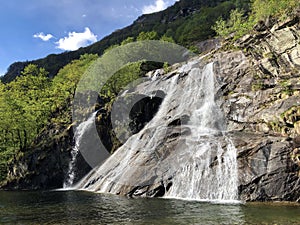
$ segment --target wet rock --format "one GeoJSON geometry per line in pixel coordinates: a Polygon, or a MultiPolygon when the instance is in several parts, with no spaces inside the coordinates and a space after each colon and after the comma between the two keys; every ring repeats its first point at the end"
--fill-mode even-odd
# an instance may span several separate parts
{"type": "MultiPolygon", "coordinates": [[[[83,180],[84,188],[90,188],[94,191],[99,191],[104,186],[108,192],[131,197],[162,197],[173,184],[173,180],[177,170],[176,166],[182,163],[189,163],[191,159],[187,141],[190,137],[192,128],[188,126],[194,109],[199,109],[204,103],[200,101],[190,102],[190,108],[181,108],[181,103],[191,101],[196,93],[189,88],[183,89],[184,85],[193,85],[197,80],[197,76],[192,83],[187,83],[192,70],[201,70],[210,62],[214,62],[213,70],[215,77],[215,96],[216,104],[224,114],[225,120],[226,135],[230,136],[237,150],[238,158],[239,198],[246,201],[300,201],[300,118],[299,113],[300,101],[299,94],[300,58],[300,38],[299,19],[293,18],[277,25],[270,17],[270,21],[259,24],[256,28],[256,34],[245,36],[236,42],[235,46],[246,51],[226,51],[218,50],[204,58],[194,59],[179,70],[178,68],[165,75],[161,75],[138,86],[136,91],[142,95],[149,96],[148,92],[159,91],[163,93],[171,93],[170,97],[163,100],[168,102],[166,109],[161,109],[160,120],[156,120],[152,113],[151,119],[155,120],[149,128],[144,122],[145,112],[158,107],[151,108],[151,101],[139,102],[132,112],[132,128],[135,134],[126,146],[119,148],[107,162],[110,166],[103,169],[100,174],[92,173],[83,180]],[[116,170],[122,172],[122,176],[116,176],[116,170]],[[112,176],[116,178],[116,183],[109,180],[112,176]],[[126,166],[119,163],[126,159],[126,166]],[[168,89],[172,85],[176,85],[176,88],[168,89]],[[146,106],[147,110],[142,109],[146,106]]],[[[54,187],[63,179],[62,170],[66,169],[67,151],[59,154],[59,149],[69,149],[72,144],[72,134],[67,134],[66,141],[60,140],[60,144],[54,145],[43,154],[33,154],[25,160],[20,162],[18,166],[10,169],[11,177],[15,178],[10,187],[23,188],[54,187]],[[61,143],[67,145],[62,148],[61,143]],[[37,165],[43,165],[44,169],[37,165]]],[[[224,133],[220,132],[213,138],[222,139],[224,133]]],[[[211,167],[217,164],[217,160],[212,160],[211,167]]],[[[204,94],[199,92],[198,101],[204,94]]],[[[222,140],[222,146],[226,146],[226,141],[222,140]]],[[[215,140],[209,144],[213,145],[215,140]]]]}
{"type": "Polygon", "coordinates": [[[190,119],[191,118],[187,115],[184,115],[178,119],[173,120],[172,122],[168,124],[169,128],[171,126],[177,126],[186,125],[190,119]]]}
{"type": "MultiPolygon", "coordinates": [[[[168,79],[160,78],[152,83],[141,86],[140,90],[155,88],[165,89],[178,75],[177,83],[179,90],[165,90],[166,93],[172,91],[172,98],[166,100],[170,103],[164,115],[159,115],[165,118],[166,129],[158,130],[154,127],[144,130],[136,149],[140,149],[135,154],[127,152],[123,148],[118,150],[116,156],[109,162],[110,168],[102,168],[106,177],[96,189],[104,187],[110,187],[111,183],[106,183],[110,176],[115,176],[116,168],[120,167],[120,161],[125,157],[129,157],[127,162],[131,165],[138,164],[142,169],[123,168],[125,180],[119,180],[119,186],[115,185],[108,188],[109,192],[136,197],[163,196],[166,185],[161,185],[168,179],[170,184],[176,175],[176,164],[180,165],[183,161],[187,163],[191,160],[185,150],[187,146],[186,139],[190,138],[191,132],[186,124],[190,119],[191,112],[187,109],[180,111],[180,98],[182,94],[182,85],[186,84],[193,69],[202,68],[210,61],[214,61],[214,71],[216,79],[216,97],[226,119],[228,132],[237,150],[238,156],[239,198],[246,201],[299,201],[299,187],[300,179],[299,172],[297,138],[292,139],[297,134],[299,117],[297,115],[299,104],[299,96],[289,85],[298,81],[293,79],[300,76],[294,59],[287,61],[286,55],[291,55],[298,47],[298,37],[300,32],[294,23],[285,23],[286,25],[269,30],[264,28],[262,33],[252,37],[250,36],[241,40],[238,45],[250,50],[248,55],[241,51],[218,52],[202,62],[195,60],[183,66],[184,76],[179,75],[182,71],[171,72],[168,79]],[[291,75],[290,65],[296,70],[291,75]]],[[[190,97],[181,101],[189,101],[195,93],[190,92],[190,97]]],[[[213,160],[210,167],[217,166],[217,161],[213,160]]],[[[94,179],[98,179],[98,175],[94,175],[94,179]]]]}

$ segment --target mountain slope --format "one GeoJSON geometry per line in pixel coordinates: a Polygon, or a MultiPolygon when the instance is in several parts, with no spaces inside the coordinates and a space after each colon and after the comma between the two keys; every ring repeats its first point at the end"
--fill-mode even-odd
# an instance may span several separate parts
{"type": "Polygon", "coordinates": [[[177,43],[187,46],[191,46],[196,41],[205,40],[215,35],[215,32],[210,28],[220,16],[227,18],[230,10],[235,8],[236,2],[235,0],[182,0],[163,11],[147,15],[142,15],[131,25],[125,28],[117,30],[101,40],[87,47],[79,49],[75,51],[66,52],[59,54],[53,54],[41,59],[30,61],[13,63],[8,69],[8,71],[2,79],[3,82],[6,83],[11,81],[21,74],[21,71],[29,64],[35,64],[46,69],[51,77],[55,76],[59,70],[73,60],[78,58],[85,53],[101,55],[104,50],[115,44],[119,44],[128,37],[132,37],[136,38],[140,32],[156,31],[159,37],[164,35],[164,34],[173,38],[177,43]]]}

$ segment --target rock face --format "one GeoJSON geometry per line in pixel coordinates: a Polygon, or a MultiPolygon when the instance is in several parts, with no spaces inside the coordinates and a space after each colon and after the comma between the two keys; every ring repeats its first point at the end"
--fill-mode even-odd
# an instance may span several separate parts
{"type": "Polygon", "coordinates": [[[247,201],[299,201],[299,187],[300,183],[299,176],[299,166],[291,159],[293,147],[290,141],[280,137],[268,136],[261,134],[253,134],[241,133],[239,132],[234,141],[239,152],[238,154],[239,170],[239,188],[240,198],[247,201]],[[248,140],[247,143],[244,141],[248,140]]]}
{"type": "MultiPolygon", "coordinates": [[[[222,151],[222,158],[234,145],[236,150],[238,198],[247,201],[295,201],[300,202],[300,30],[299,17],[279,24],[262,24],[252,36],[246,36],[237,41],[232,47],[240,49],[228,51],[228,44],[205,56],[194,58],[186,64],[172,66],[172,72],[163,75],[161,70],[159,76],[139,85],[131,94],[145,95],[158,90],[166,94],[159,111],[159,120],[155,116],[144,128],[145,122],[137,113],[133,123],[143,125],[136,130],[132,128],[134,135],[120,148],[113,155],[97,173],[97,168],[90,173],[79,183],[78,188],[96,191],[103,191],[133,197],[159,197],[167,195],[171,191],[178,176],[177,165],[184,164],[193,166],[197,172],[203,159],[199,156],[199,164],[195,159],[194,153],[188,150],[204,143],[211,147],[210,163],[207,167],[214,173],[222,162],[217,156],[222,151]],[[208,135],[206,139],[202,136],[195,141],[190,138],[195,136],[195,131],[191,124],[195,116],[195,111],[202,117],[204,103],[201,99],[205,97],[206,93],[200,91],[194,85],[200,82],[198,75],[205,73],[206,67],[211,63],[215,81],[215,89],[213,99],[213,115],[216,119],[202,126],[216,128],[219,132],[208,135]]],[[[35,184],[35,179],[41,179],[41,176],[26,176],[29,163],[21,163],[17,170],[12,168],[10,172],[13,177],[26,177],[11,183],[10,187],[23,188],[43,187],[35,184]]],[[[66,160],[65,154],[57,150],[45,152],[45,155],[52,154],[55,159],[49,160],[51,164],[66,160]]],[[[44,184],[47,188],[51,187],[50,171],[45,171],[44,184]]],[[[64,149],[67,153],[73,140],[68,138],[67,145],[62,148],[51,147],[51,149],[64,149]]],[[[183,190],[190,185],[190,180],[186,179],[185,186],[179,187],[183,190]]],[[[32,158],[33,164],[38,169],[38,161],[32,158]]],[[[150,104],[144,102],[139,105],[150,104]]],[[[61,175],[54,178],[61,179],[61,175]]]]}
{"type": "MultiPolygon", "coordinates": [[[[299,138],[300,102],[300,74],[299,69],[300,39],[299,18],[280,23],[270,28],[268,24],[253,36],[247,36],[234,44],[245,51],[224,51],[220,50],[203,58],[194,59],[184,66],[174,66],[172,72],[164,75],[152,82],[143,84],[135,89],[137,93],[149,90],[159,89],[171,94],[166,96],[167,105],[160,123],[166,123],[164,134],[157,133],[152,127],[161,126],[156,122],[151,121],[148,127],[133,137],[110,158],[104,165],[90,173],[77,187],[93,191],[106,192],[134,197],[154,197],[167,195],[171,192],[178,176],[175,164],[187,164],[198,168],[202,163],[196,164],[190,162],[195,158],[187,152],[193,149],[187,142],[193,132],[190,126],[185,126],[191,120],[199,102],[187,105],[188,98],[182,98],[178,92],[183,91],[184,95],[190,95],[190,99],[203,98],[203,94],[195,90],[189,80],[195,69],[203,70],[208,63],[213,62],[213,68],[216,81],[215,99],[225,118],[227,132],[225,136],[208,136],[210,147],[217,143],[228,148],[226,137],[231,139],[237,151],[238,179],[238,191],[239,199],[247,201],[300,201],[299,147],[296,143],[299,138]],[[146,136],[155,137],[155,144],[146,136]],[[173,86],[176,82],[174,89],[164,88],[173,86]],[[180,110],[183,104],[187,109],[180,110]]],[[[212,153],[211,168],[216,168],[219,162],[216,155],[212,153]]],[[[189,186],[191,180],[187,176],[185,186],[189,186]]],[[[208,140],[201,139],[204,144],[208,140]]],[[[221,120],[218,113],[216,117],[221,120]]],[[[182,191],[186,188],[181,186],[182,191]]],[[[197,82],[197,78],[192,78],[197,82]]],[[[184,168],[181,173],[185,172],[184,168]]]]}
{"type": "MultiPolygon", "coordinates": [[[[71,154],[72,146],[74,146],[73,133],[73,129],[72,125],[66,126],[58,126],[51,124],[37,137],[33,148],[19,154],[10,164],[7,180],[1,185],[3,189],[14,190],[34,190],[47,189],[45,190],[62,188],[67,175],[69,163],[71,158],[71,154]]],[[[84,161],[83,157],[79,154],[78,159],[78,167],[80,170],[75,171],[76,175],[76,181],[84,176],[91,169],[88,164],[84,161]]]]}
{"type": "Polygon", "coordinates": [[[300,118],[300,91],[300,82],[299,61],[300,43],[299,18],[294,18],[251,36],[245,37],[235,44],[246,52],[239,56],[234,52],[228,55],[222,54],[218,56],[222,73],[224,85],[222,89],[225,98],[224,111],[228,120],[229,130],[240,131],[232,136],[238,150],[239,172],[239,190],[241,199],[250,201],[277,200],[299,201],[300,182],[299,177],[299,167],[297,146],[293,140],[299,139],[298,125],[300,118]],[[247,66],[243,66],[244,62],[239,64],[238,59],[246,56],[247,66]]]}
{"type": "Polygon", "coordinates": [[[26,189],[50,189],[62,187],[64,179],[65,173],[68,169],[69,153],[71,150],[73,141],[72,138],[73,134],[72,129],[68,129],[65,133],[58,133],[64,131],[54,129],[49,127],[49,130],[39,137],[37,141],[40,141],[41,144],[35,148],[23,153],[24,155],[20,156],[11,163],[7,179],[2,188],[20,190],[26,189]],[[57,135],[60,136],[56,138],[49,138],[57,135]]]}

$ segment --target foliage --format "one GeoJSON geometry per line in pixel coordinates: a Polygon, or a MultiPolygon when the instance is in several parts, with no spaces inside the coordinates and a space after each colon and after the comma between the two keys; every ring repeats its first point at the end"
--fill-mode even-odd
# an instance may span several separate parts
{"type": "Polygon", "coordinates": [[[135,41],[135,38],[133,37],[129,37],[127,38],[121,42],[121,45],[123,45],[131,43],[135,41]]]}
{"type": "MultiPolygon", "coordinates": [[[[83,74],[98,57],[97,55],[85,54],[78,59],[73,61],[60,70],[56,76],[52,79],[48,79],[46,69],[40,68],[36,65],[30,64],[22,70],[22,76],[7,84],[0,83],[0,105],[1,109],[0,116],[0,154],[1,158],[0,165],[0,181],[5,179],[7,171],[7,165],[13,158],[17,159],[19,155],[29,151],[34,144],[37,136],[50,124],[55,127],[68,127],[71,123],[70,103],[73,99],[78,83],[81,79],[83,74]]],[[[110,99],[108,106],[112,103],[116,95],[128,84],[144,75],[148,70],[154,67],[145,67],[145,62],[141,61],[137,63],[128,64],[115,73],[113,77],[107,81],[100,94],[105,99],[110,99]]]]}
{"type": "Polygon", "coordinates": [[[47,72],[42,68],[38,68],[36,65],[30,64],[23,70],[22,75],[7,85],[1,84],[0,93],[1,106],[0,119],[1,117],[0,124],[0,154],[2,159],[1,166],[0,177],[3,177],[4,169],[6,165],[5,162],[9,161],[18,151],[24,152],[30,145],[38,133],[43,127],[47,120],[50,113],[50,107],[51,101],[49,93],[50,87],[50,81],[47,77],[47,72]]]}
{"type": "Polygon", "coordinates": [[[171,72],[171,68],[169,64],[166,62],[163,64],[163,67],[164,71],[167,75],[167,73],[171,72]]]}
{"type": "Polygon", "coordinates": [[[138,37],[136,39],[137,41],[150,40],[158,40],[158,36],[157,32],[153,31],[147,32],[141,31],[143,32],[139,33],[138,37]]]}
{"type": "Polygon", "coordinates": [[[265,20],[269,17],[275,17],[282,20],[294,13],[296,9],[300,8],[300,0],[252,0],[250,6],[243,5],[241,1],[237,1],[236,4],[237,8],[231,11],[229,19],[224,19],[222,16],[218,19],[212,29],[215,30],[218,35],[222,37],[227,37],[233,33],[234,38],[238,38],[242,36],[251,30],[256,23],[262,20],[265,20]]]}
{"type": "MultiPolygon", "coordinates": [[[[49,123],[70,125],[71,119],[68,115],[70,102],[72,101],[78,83],[89,66],[97,59],[98,55],[104,55],[116,47],[129,44],[135,41],[152,40],[161,40],[186,46],[193,51],[197,52],[196,43],[213,37],[217,34],[224,37],[233,34],[236,39],[251,30],[254,24],[271,16],[283,19],[293,13],[300,5],[299,0],[210,0],[181,0],[173,6],[162,12],[142,16],[129,27],[116,31],[98,42],[85,48],[81,48],[76,51],[50,55],[45,58],[29,62],[18,62],[11,65],[6,75],[3,79],[4,83],[0,82],[0,181],[5,178],[7,163],[15,157],[30,148],[34,140],[49,123]]],[[[152,62],[139,61],[134,63],[129,63],[119,70],[110,78],[105,83],[99,94],[104,99],[108,99],[108,108],[119,93],[131,83],[142,77],[150,70],[161,68],[168,72],[170,68],[168,64],[156,64],[152,62]]],[[[264,88],[263,83],[259,80],[251,87],[255,90],[264,88]]],[[[124,51],[119,53],[125,58],[135,57],[124,51]]],[[[148,54],[150,49],[142,49],[148,54]]],[[[116,60],[108,57],[107,60],[116,60]]]]}
{"type": "Polygon", "coordinates": [[[233,0],[234,6],[235,4],[236,9],[244,10],[245,12],[249,12],[250,10],[251,4],[250,4],[252,0],[233,0]]]}
{"type": "Polygon", "coordinates": [[[74,96],[77,84],[87,69],[98,57],[97,55],[89,54],[83,54],[79,60],[75,60],[70,63],[60,70],[57,75],[53,78],[52,83],[52,87],[51,91],[53,96],[56,96],[53,99],[52,110],[63,109],[74,96]]]}
{"type": "Polygon", "coordinates": [[[139,18],[131,25],[123,29],[116,30],[116,31],[99,41],[87,47],[79,49],[75,51],[65,52],[61,54],[52,54],[42,59],[26,62],[18,62],[11,65],[6,74],[2,79],[3,82],[10,82],[17,76],[21,75],[21,71],[29,64],[34,64],[46,69],[49,73],[49,77],[53,77],[57,74],[59,70],[72,61],[80,58],[80,56],[87,53],[92,54],[102,55],[105,49],[107,49],[111,46],[125,44],[129,41],[136,40],[142,31],[146,33],[154,31],[157,33],[157,38],[159,39],[165,35],[171,38],[177,43],[188,47],[194,42],[204,40],[215,35],[215,33],[211,28],[211,27],[220,15],[226,20],[229,15],[229,11],[234,7],[235,2],[245,2],[245,0],[182,0],[175,3],[175,5],[163,11],[147,15],[144,15],[139,18]]]}
{"type": "Polygon", "coordinates": [[[112,100],[116,98],[123,89],[125,87],[132,82],[138,79],[143,75],[141,70],[141,66],[142,62],[139,62],[135,63],[130,63],[126,65],[115,73],[112,77],[110,77],[103,87],[100,93],[100,95],[110,99],[112,100]]]}
{"type": "Polygon", "coordinates": [[[36,65],[30,63],[22,72],[22,76],[7,84],[0,83],[0,154],[1,158],[0,163],[0,181],[5,178],[6,171],[8,162],[22,152],[26,152],[32,145],[34,140],[50,121],[53,123],[66,123],[70,124],[71,121],[65,121],[66,118],[52,116],[55,114],[60,114],[60,110],[69,111],[66,107],[71,100],[74,94],[76,86],[82,75],[87,68],[97,57],[96,55],[82,55],[79,60],[76,60],[62,69],[55,78],[51,80],[47,77],[48,73],[44,68],[40,68],[36,65]]]}
{"type": "Polygon", "coordinates": [[[46,77],[47,73],[44,69],[40,68],[33,64],[29,64],[22,73],[23,76],[19,77],[5,87],[1,94],[3,99],[3,104],[1,115],[1,125],[0,123],[1,130],[5,131],[6,135],[1,139],[10,140],[11,144],[18,143],[19,150],[24,150],[35,136],[45,121],[49,111],[50,101],[48,100],[49,96],[49,92],[50,80],[46,77]]]}
{"type": "Polygon", "coordinates": [[[229,19],[226,22],[223,18],[219,18],[219,20],[217,20],[215,24],[212,28],[215,30],[218,35],[222,37],[226,37],[230,35],[230,34],[234,34],[234,37],[237,38],[241,37],[251,29],[255,23],[252,17],[246,17],[244,11],[239,9],[236,9],[231,11],[229,19]]]}
{"type": "Polygon", "coordinates": [[[298,0],[254,0],[253,3],[252,7],[253,13],[255,16],[256,21],[263,20],[270,16],[278,17],[279,19],[283,19],[288,16],[292,14],[295,10],[296,9],[300,7],[300,1],[298,0]]]}
{"type": "Polygon", "coordinates": [[[172,37],[165,34],[160,38],[160,40],[172,43],[175,43],[175,41],[172,37]]]}
{"type": "Polygon", "coordinates": [[[188,47],[195,41],[201,41],[215,36],[215,31],[211,28],[217,19],[220,17],[228,18],[230,10],[234,8],[234,4],[230,1],[226,1],[214,7],[203,7],[200,12],[192,15],[189,19],[185,21],[181,24],[179,26],[176,30],[175,37],[176,42],[188,47]]]}
{"type": "Polygon", "coordinates": [[[154,31],[149,31],[151,32],[141,32],[138,36],[137,38],[131,37],[129,37],[123,41],[122,41],[120,45],[118,44],[113,45],[104,50],[104,54],[103,55],[107,53],[113,49],[120,46],[125,46],[123,45],[129,44],[136,41],[140,41],[155,40],[161,40],[166,41],[171,43],[175,43],[175,42],[172,37],[168,37],[167,35],[163,35],[160,39],[158,33],[154,31]]]}
{"type": "Polygon", "coordinates": [[[135,86],[141,81],[140,79],[144,77],[146,73],[150,71],[155,69],[162,68],[164,64],[163,63],[151,62],[150,62],[142,60],[141,61],[130,63],[128,63],[116,72],[107,80],[106,79],[105,83],[100,91],[99,89],[99,94],[102,99],[108,99],[111,104],[120,93],[122,90],[123,92],[125,88],[130,88],[131,86],[135,86]]]}

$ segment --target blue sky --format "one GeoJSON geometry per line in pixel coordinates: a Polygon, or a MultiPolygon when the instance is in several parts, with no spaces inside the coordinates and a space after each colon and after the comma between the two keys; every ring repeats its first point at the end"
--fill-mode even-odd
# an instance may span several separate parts
{"type": "Polygon", "coordinates": [[[11,63],[18,61],[23,61],[41,58],[53,53],[60,53],[66,51],[73,50],[90,44],[108,35],[115,30],[131,24],[140,15],[162,10],[176,2],[176,0],[144,0],[142,1],[134,0],[39,0],[1,0],[0,5],[0,25],[1,29],[0,38],[0,75],[4,74],[11,63]]]}

